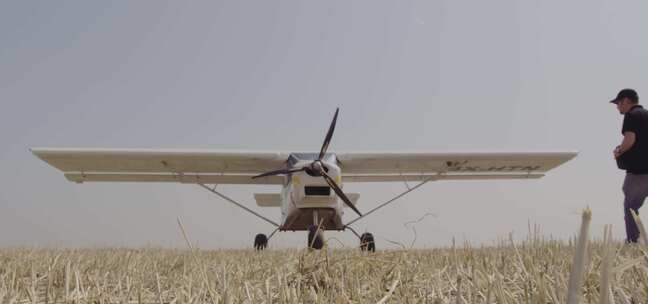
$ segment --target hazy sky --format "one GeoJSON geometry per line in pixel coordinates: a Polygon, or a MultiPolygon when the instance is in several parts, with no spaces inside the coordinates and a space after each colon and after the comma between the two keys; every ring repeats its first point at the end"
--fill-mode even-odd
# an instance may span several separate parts
{"type": "MultiPolygon", "coordinates": [[[[417,224],[417,247],[446,246],[455,238],[485,245],[513,231],[518,240],[526,235],[528,222],[539,224],[544,234],[566,239],[576,233],[580,221],[579,210],[588,205],[593,209],[592,233],[600,237],[604,224],[613,224],[615,237],[624,237],[621,185],[624,173],[616,169],[610,151],[620,140],[621,117],[608,102],[622,87],[634,87],[640,96],[648,96],[648,43],[645,38],[647,2],[641,1],[196,1],[10,1],[0,3],[0,246],[185,246],[175,220],[181,217],[193,241],[203,248],[251,247],[255,233],[269,233],[273,228],[197,186],[177,184],[69,183],[60,172],[30,154],[28,147],[148,148],[318,151],[336,106],[341,110],[331,149],[338,151],[500,151],[579,150],[580,156],[539,180],[511,181],[457,181],[432,183],[356,224],[358,230],[374,232],[379,248],[395,248],[386,239],[411,243],[414,234],[402,224],[428,213],[437,214],[417,224]]],[[[345,191],[362,193],[358,206],[363,212],[405,189],[402,183],[385,184],[346,184],[345,191]]],[[[254,207],[253,192],[278,192],[278,188],[258,186],[222,186],[221,191],[254,207]]],[[[271,242],[272,247],[305,246],[305,233],[279,233],[271,242]]],[[[358,245],[351,233],[328,233],[349,247],[358,245]]],[[[279,209],[253,207],[278,221],[279,209]]]]}

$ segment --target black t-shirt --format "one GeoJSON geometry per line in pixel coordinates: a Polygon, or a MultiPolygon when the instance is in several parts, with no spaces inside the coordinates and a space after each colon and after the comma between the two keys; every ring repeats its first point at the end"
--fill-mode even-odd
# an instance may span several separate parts
{"type": "Polygon", "coordinates": [[[645,110],[641,105],[636,105],[624,115],[622,134],[628,131],[634,132],[636,136],[636,140],[634,144],[629,150],[622,154],[622,156],[627,164],[626,167],[628,173],[639,174],[648,174],[648,110],[645,110]]]}

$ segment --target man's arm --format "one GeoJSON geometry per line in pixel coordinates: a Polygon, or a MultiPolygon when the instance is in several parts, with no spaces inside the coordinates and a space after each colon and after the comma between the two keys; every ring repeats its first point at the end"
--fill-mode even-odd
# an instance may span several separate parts
{"type": "Polygon", "coordinates": [[[624,153],[631,149],[634,144],[636,140],[636,134],[631,131],[627,131],[622,134],[624,135],[623,139],[621,143],[617,149],[615,149],[614,154],[615,158],[617,158],[624,153]]]}

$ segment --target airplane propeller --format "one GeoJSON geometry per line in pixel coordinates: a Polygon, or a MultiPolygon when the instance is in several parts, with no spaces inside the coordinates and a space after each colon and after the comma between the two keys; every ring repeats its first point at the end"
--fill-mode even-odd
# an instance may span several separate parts
{"type": "Polygon", "coordinates": [[[342,200],[343,202],[360,216],[362,216],[359,210],[355,207],[337,184],[333,178],[327,174],[328,169],[321,160],[325,155],[333,135],[339,111],[339,108],[337,108],[329,128],[317,159],[308,165],[301,168],[285,169],[274,170],[254,176],[253,179],[262,177],[278,175],[289,174],[302,171],[306,171],[310,174],[316,176],[322,176],[327,183],[342,200]]]}

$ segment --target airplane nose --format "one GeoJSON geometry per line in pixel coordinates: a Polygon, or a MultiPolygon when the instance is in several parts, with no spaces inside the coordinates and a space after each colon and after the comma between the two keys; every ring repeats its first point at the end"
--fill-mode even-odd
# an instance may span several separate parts
{"type": "Polygon", "coordinates": [[[321,161],[314,161],[312,164],[313,171],[318,172],[318,173],[322,171],[323,171],[323,167],[321,161]]]}

